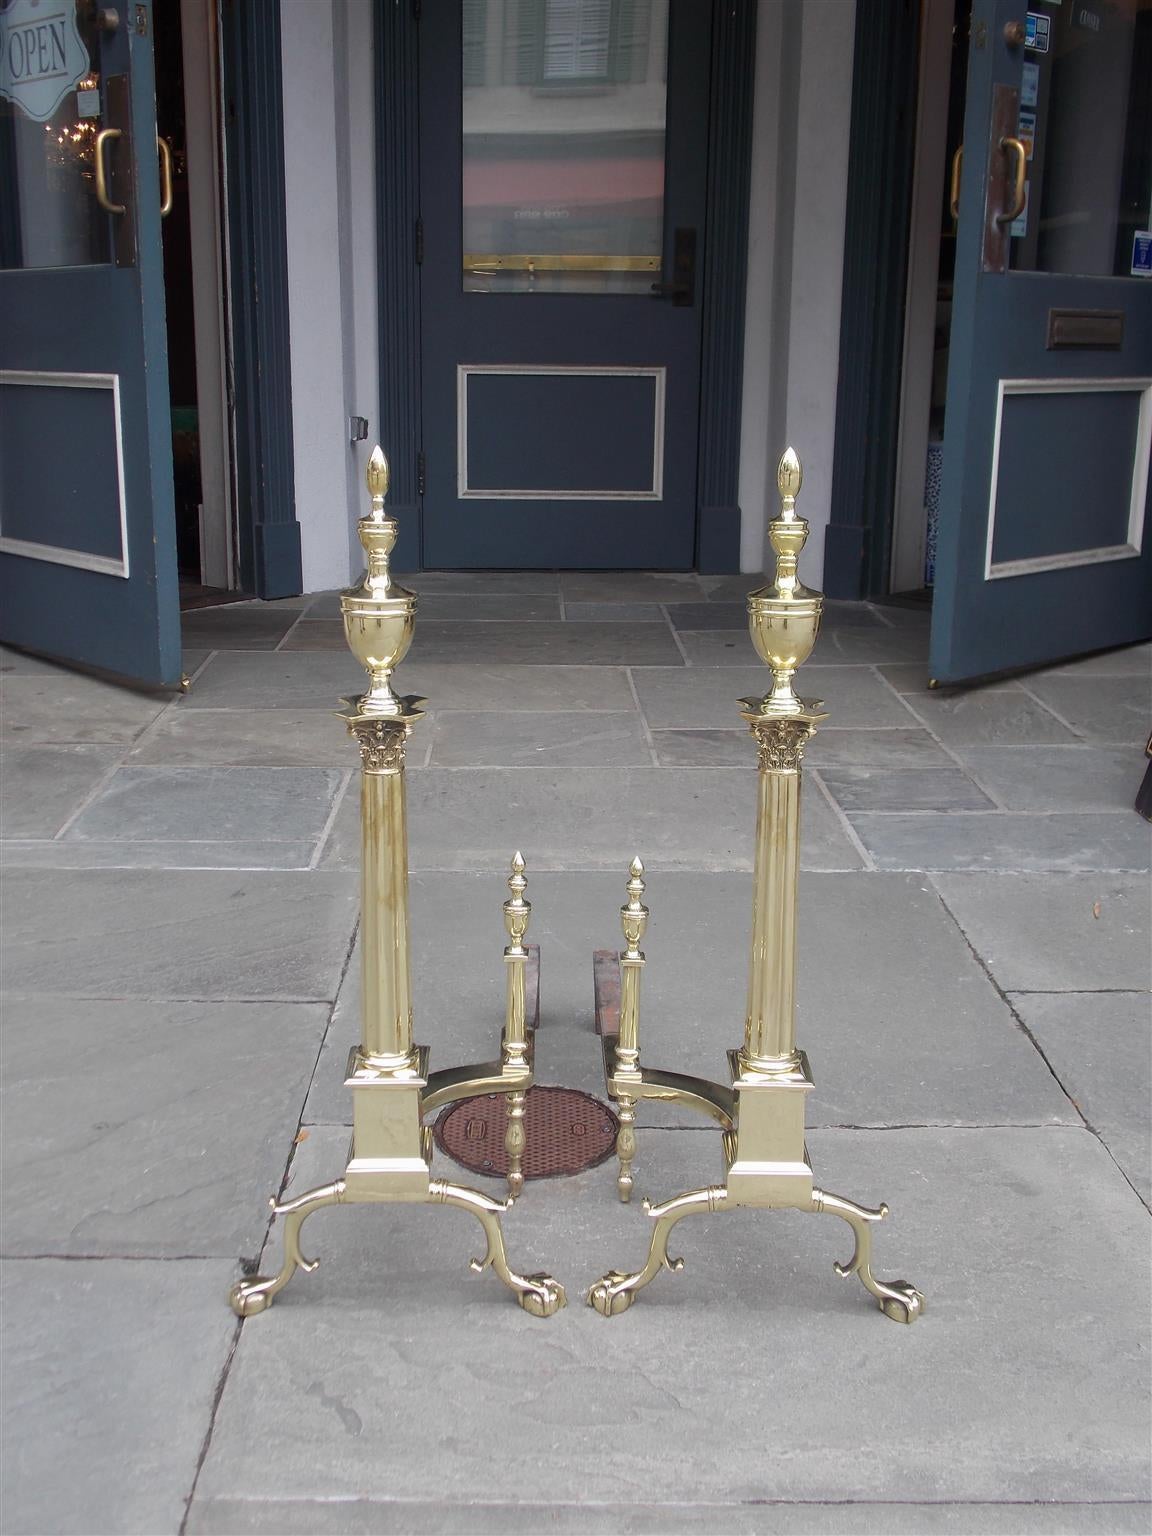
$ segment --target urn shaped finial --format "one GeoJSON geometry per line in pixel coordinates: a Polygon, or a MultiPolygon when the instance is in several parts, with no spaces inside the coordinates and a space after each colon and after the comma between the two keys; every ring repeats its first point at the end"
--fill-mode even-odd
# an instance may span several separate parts
{"type": "Polygon", "coordinates": [[[809,656],[815,644],[823,602],[823,595],[804,586],[797,576],[798,558],[808,538],[808,522],[796,513],[796,503],[803,481],[802,463],[790,446],[779,461],[777,479],[781,502],[779,515],[768,526],[769,539],[777,561],[773,582],[748,595],[749,631],[760,658],[773,670],[773,686],[762,702],[761,711],[766,714],[791,715],[801,713],[805,707],[794,691],[791,680],[795,671],[809,656]]]}
{"type": "Polygon", "coordinates": [[[366,556],[366,571],[359,586],[348,589],[340,597],[347,644],[371,677],[370,687],[355,704],[360,715],[396,715],[402,713],[402,703],[391,688],[390,675],[408,651],[414,630],[417,596],[393,581],[389,561],[400,529],[397,520],[388,515],[385,504],[390,478],[387,459],[378,444],[369,459],[365,477],[371,503],[369,512],[357,522],[358,536],[366,556]]]}

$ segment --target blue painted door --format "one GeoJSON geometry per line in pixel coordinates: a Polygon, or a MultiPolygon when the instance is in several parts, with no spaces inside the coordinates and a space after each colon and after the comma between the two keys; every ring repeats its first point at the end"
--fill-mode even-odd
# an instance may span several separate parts
{"type": "Polygon", "coordinates": [[[1152,633],[1152,533],[1149,524],[1149,454],[1152,437],[1152,277],[1138,275],[1148,239],[1152,185],[1152,9],[1138,0],[1060,4],[1047,0],[975,0],[972,7],[930,669],[939,682],[953,682],[1140,640],[1152,633]]]}
{"type": "Polygon", "coordinates": [[[161,167],[156,135],[150,4],[134,3],[103,11],[83,0],[47,5],[12,0],[0,10],[0,493],[0,639],[158,685],[179,683],[181,666],[161,240],[161,167]]]}
{"type": "Polygon", "coordinates": [[[421,280],[424,564],[451,567],[692,567],[695,557],[697,444],[711,9],[697,0],[423,0],[420,25],[421,280]]]}

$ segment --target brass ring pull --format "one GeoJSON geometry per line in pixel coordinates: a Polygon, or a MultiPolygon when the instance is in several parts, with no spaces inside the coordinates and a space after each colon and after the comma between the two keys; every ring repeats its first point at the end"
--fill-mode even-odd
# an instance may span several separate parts
{"type": "Polygon", "coordinates": [[[995,222],[1000,225],[1012,222],[1023,213],[1026,203],[1027,152],[1024,143],[1017,137],[1004,137],[999,140],[1002,152],[1010,150],[1016,155],[1016,171],[1013,190],[1012,206],[1010,210],[996,215],[995,222]]]}
{"type": "Polygon", "coordinates": [[[173,178],[171,149],[166,139],[157,135],[157,147],[160,161],[161,187],[160,217],[165,217],[170,213],[173,205],[173,178]]]}
{"type": "Polygon", "coordinates": [[[95,191],[98,204],[106,213],[120,215],[126,211],[124,205],[113,203],[109,197],[104,154],[105,145],[110,141],[121,138],[121,130],[116,128],[104,128],[97,133],[94,145],[94,159],[95,191]]]}
{"type": "Polygon", "coordinates": [[[951,169],[950,200],[950,210],[953,221],[958,221],[960,192],[963,157],[963,144],[961,144],[954,153],[951,169]]]}

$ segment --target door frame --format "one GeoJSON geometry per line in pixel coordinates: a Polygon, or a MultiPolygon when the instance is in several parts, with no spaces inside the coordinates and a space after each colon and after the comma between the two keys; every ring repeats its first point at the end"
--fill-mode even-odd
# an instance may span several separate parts
{"type": "Polygon", "coordinates": [[[280,0],[221,0],[220,59],[224,121],[226,296],[230,350],[228,386],[239,586],[265,600],[293,596],[302,591],[301,538],[296,518],[286,226],[280,0]]]}
{"type": "MultiPolygon", "coordinates": [[[[721,572],[739,569],[740,521],[738,487],[757,0],[709,0],[712,12],[712,62],[707,129],[708,161],[701,292],[703,330],[701,359],[695,554],[697,570],[721,572]]],[[[395,563],[404,570],[422,568],[421,481],[420,145],[418,115],[419,7],[378,0],[375,7],[376,144],[379,292],[380,437],[388,452],[392,474],[391,505],[401,524],[395,563]]]]}
{"type": "Polygon", "coordinates": [[[954,0],[923,0],[914,168],[909,227],[907,281],[887,591],[899,593],[923,589],[927,530],[925,487],[935,343],[938,279],[941,256],[941,210],[945,177],[950,103],[948,83],[952,49],[954,0]]]}
{"type": "Polygon", "coordinates": [[[232,436],[228,402],[228,359],[225,300],[226,274],[224,251],[227,234],[221,177],[223,134],[220,85],[218,9],[216,0],[179,0],[182,41],[193,315],[202,500],[200,526],[201,582],[206,586],[230,590],[238,584],[235,557],[232,436]]]}
{"type": "Polygon", "coordinates": [[[892,513],[897,481],[897,443],[904,341],[904,307],[916,135],[922,8],[932,0],[898,0],[869,9],[869,23],[855,29],[848,181],[845,226],[854,233],[845,248],[830,520],[825,533],[824,591],[831,598],[853,600],[887,594],[892,513]]]}

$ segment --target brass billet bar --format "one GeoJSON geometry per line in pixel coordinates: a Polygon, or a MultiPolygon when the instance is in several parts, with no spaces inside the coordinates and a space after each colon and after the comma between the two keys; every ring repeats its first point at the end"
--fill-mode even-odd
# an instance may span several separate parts
{"type": "MultiPolygon", "coordinates": [[[[530,905],[524,898],[526,884],[524,859],[518,850],[512,860],[511,873],[507,883],[511,894],[503,906],[505,926],[510,942],[504,949],[506,973],[506,1012],[502,1048],[502,1071],[510,1077],[528,1070],[528,1042],[525,991],[525,976],[528,954],[524,942],[531,911],[530,905]]],[[[523,1190],[523,1160],[526,1144],[525,1115],[526,1092],[518,1090],[507,1094],[507,1116],[505,1147],[508,1163],[507,1179],[510,1199],[516,1199],[523,1190]]]]}
{"type": "MultiPolygon", "coordinates": [[[[887,1317],[910,1324],[923,1312],[924,1296],[906,1281],[879,1281],[871,1272],[871,1226],[888,1215],[886,1205],[873,1210],[815,1187],[805,1141],[805,1100],[813,1085],[806,1057],[795,1046],[795,1016],[801,772],[804,746],[824,717],[819,702],[798,697],[792,679],[815,645],[824,598],[800,583],[797,565],[809,528],[795,510],[803,473],[791,448],[778,464],[781,512],[768,529],[777,564],[773,580],[748,598],[749,627],[757,652],[772,671],[771,688],[762,696],[741,699],[742,713],[758,746],[758,801],[753,888],[753,917],[744,1044],[728,1054],[733,1074],[730,1087],[640,1065],[636,1041],[637,970],[629,971],[639,957],[625,917],[629,951],[620,956],[619,1041],[613,1053],[606,1029],[603,1050],[607,1090],[622,1109],[620,1140],[627,1134],[629,1191],[634,1140],[632,1107],[641,1097],[667,1101],[720,1121],[726,1183],[690,1191],[655,1205],[643,1202],[652,1225],[647,1262],[636,1272],[610,1271],[590,1288],[587,1303],[607,1318],[621,1314],[662,1269],[679,1270],[683,1263],[667,1254],[670,1229],[687,1215],[749,1207],[835,1214],[851,1226],[856,1239],[852,1258],[836,1272],[857,1275],[887,1317]]],[[[611,994],[611,981],[600,984],[603,955],[596,964],[598,1021],[607,1016],[601,1000],[611,994]]],[[[626,1156],[620,1151],[622,1197],[626,1156]]]]}
{"type": "Polygon", "coordinates": [[[639,1018],[641,977],[646,957],[638,947],[646,930],[649,913],[642,899],[645,889],[642,860],[637,856],[631,862],[627,887],[628,901],[621,907],[620,916],[626,948],[619,956],[621,982],[619,1032],[616,1043],[612,1088],[619,1120],[616,1148],[618,1164],[617,1191],[621,1202],[630,1202],[634,1182],[633,1169],[636,1147],[635,1123],[636,1089],[643,1080],[639,1065],[639,1018]]]}
{"type": "Polygon", "coordinates": [[[524,941],[532,907],[523,897],[527,885],[524,858],[518,851],[513,857],[508,884],[511,895],[503,904],[504,921],[510,942],[503,950],[507,973],[506,992],[506,1015],[503,1042],[505,1059],[510,1063],[523,1062],[528,1051],[525,999],[525,972],[528,954],[524,941]]]}
{"type": "Polygon", "coordinates": [[[534,1316],[550,1316],[566,1303],[563,1288],[547,1274],[520,1275],[508,1265],[500,1218],[508,1205],[474,1189],[430,1177],[434,1133],[422,1121],[440,1097],[448,1100],[494,1090],[508,1094],[522,1142],[524,1093],[533,1080],[526,1033],[523,940],[530,910],[523,898],[523,861],[518,855],[505,912],[511,943],[505,953],[509,965],[508,1004],[502,1061],[429,1074],[427,1047],[413,1045],[410,973],[408,862],[404,760],[406,738],[423,713],[423,699],[398,696],[391,687],[392,673],[411,646],[417,597],[392,580],[388,561],[399,527],[384,511],[389,468],[378,446],[371,456],[366,478],[372,507],[357,527],[368,565],[361,584],[341,594],[341,607],[348,646],[369,674],[369,686],[361,696],[347,699],[343,717],[361,752],[362,881],[361,936],[363,991],[360,1046],[351,1051],[345,1085],[351,1091],[353,1131],[350,1157],[342,1178],[271,1207],[284,1224],[284,1258],[277,1274],[244,1278],[231,1287],[232,1310],[244,1318],[264,1311],[299,1268],[315,1269],[300,1248],[300,1227],[312,1211],[331,1204],[427,1203],[464,1209],[478,1219],[487,1237],[484,1256],[471,1262],[476,1273],[489,1267],[514,1292],[521,1307],[534,1316]]]}

